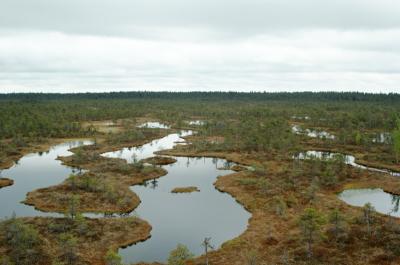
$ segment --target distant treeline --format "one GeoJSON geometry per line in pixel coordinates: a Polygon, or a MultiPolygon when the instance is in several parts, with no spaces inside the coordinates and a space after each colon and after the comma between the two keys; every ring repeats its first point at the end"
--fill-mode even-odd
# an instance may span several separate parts
{"type": "Polygon", "coordinates": [[[208,120],[222,121],[237,120],[245,121],[251,118],[264,123],[266,117],[279,117],[287,121],[295,117],[311,117],[307,122],[309,126],[334,128],[351,132],[361,130],[370,130],[391,131],[395,128],[396,122],[400,117],[400,94],[336,93],[332,92],[270,93],[206,92],[114,92],[106,93],[56,94],[49,93],[0,94],[0,139],[6,139],[26,137],[32,138],[41,137],[61,137],[82,136],[91,133],[81,126],[84,121],[102,120],[133,119],[140,117],[148,116],[172,123],[198,117],[208,120]]]}
{"type": "Polygon", "coordinates": [[[263,101],[293,101],[297,102],[302,101],[364,101],[377,102],[400,103],[400,94],[395,93],[385,94],[376,94],[356,92],[279,92],[274,93],[266,92],[249,92],[245,93],[239,92],[156,92],[143,91],[139,92],[121,92],[99,93],[69,93],[65,94],[55,93],[18,93],[0,94],[0,100],[5,101],[31,101],[54,100],[86,100],[109,99],[143,99],[147,100],[154,99],[162,99],[189,100],[191,99],[208,101],[213,100],[217,101],[224,100],[240,100],[263,101]]]}

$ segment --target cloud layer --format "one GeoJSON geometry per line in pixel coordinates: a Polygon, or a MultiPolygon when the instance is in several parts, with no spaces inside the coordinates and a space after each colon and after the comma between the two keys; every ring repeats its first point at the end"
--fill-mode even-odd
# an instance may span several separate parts
{"type": "Polygon", "coordinates": [[[0,4],[0,92],[13,92],[42,91],[65,92],[127,90],[184,90],[295,91],[312,90],[333,91],[400,92],[400,1],[341,0],[328,2],[315,0],[281,1],[258,0],[210,1],[173,1],[150,0],[144,1],[72,0],[68,1],[52,0],[3,0],[0,4]]]}

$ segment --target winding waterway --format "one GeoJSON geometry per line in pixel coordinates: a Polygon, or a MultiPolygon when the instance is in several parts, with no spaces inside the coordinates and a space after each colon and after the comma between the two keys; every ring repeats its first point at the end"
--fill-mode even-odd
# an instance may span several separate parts
{"type": "Polygon", "coordinates": [[[385,173],[398,177],[400,177],[400,172],[397,172],[386,169],[383,169],[366,166],[356,163],[355,160],[356,160],[354,156],[345,154],[328,152],[320,151],[315,151],[311,151],[301,152],[295,155],[293,158],[298,159],[308,159],[315,158],[324,160],[328,159],[332,159],[336,156],[343,156],[344,160],[345,163],[354,167],[371,171],[376,172],[385,173]]]}
{"type": "MultiPolygon", "coordinates": [[[[184,244],[196,255],[202,254],[201,241],[206,237],[212,237],[212,242],[215,247],[219,247],[222,243],[239,235],[246,229],[250,215],[231,195],[217,191],[213,184],[218,176],[234,173],[230,170],[223,170],[228,163],[225,159],[176,157],[177,162],[163,167],[168,171],[167,175],[156,180],[149,181],[144,185],[136,185],[130,188],[140,197],[142,202],[133,214],[148,221],[153,227],[151,238],[145,241],[121,250],[120,253],[125,263],[145,261],[146,262],[165,262],[170,251],[175,248],[178,243],[184,244]],[[193,186],[200,188],[200,192],[185,194],[175,194],[170,191],[177,187],[186,187],[193,186]]],[[[126,148],[113,152],[102,154],[107,157],[123,158],[130,162],[154,156],[153,152],[173,148],[177,143],[185,141],[182,137],[193,133],[190,131],[181,131],[153,141],[140,147],[126,148]]]]}
{"type": "MultiPolygon", "coordinates": [[[[225,160],[213,158],[198,158],[176,157],[177,162],[170,165],[162,166],[169,172],[164,177],[146,182],[144,185],[136,185],[130,188],[140,197],[142,202],[134,212],[130,213],[148,221],[152,225],[151,238],[135,245],[119,250],[125,263],[130,263],[142,261],[153,262],[165,262],[169,253],[179,243],[187,245],[192,252],[197,255],[202,254],[201,241],[206,237],[212,237],[212,244],[218,248],[222,243],[239,235],[246,230],[250,215],[230,194],[219,192],[213,185],[218,176],[233,173],[225,167],[230,164],[225,160]],[[201,192],[185,194],[175,194],[170,192],[174,187],[197,186],[201,192]]],[[[54,146],[47,152],[30,154],[23,157],[12,168],[1,171],[1,175],[14,180],[14,185],[0,190],[0,200],[3,204],[0,208],[0,218],[10,217],[14,211],[19,216],[48,216],[59,217],[61,214],[40,212],[29,206],[21,203],[25,198],[27,193],[34,190],[59,184],[78,170],[61,164],[57,157],[72,155],[68,150],[74,147],[91,144],[91,141],[72,141],[54,146]]],[[[192,134],[192,131],[182,131],[178,133],[173,133],[139,147],[125,148],[119,151],[102,154],[107,157],[118,157],[123,158],[130,162],[154,156],[153,152],[172,148],[177,144],[181,144],[185,141],[182,137],[192,134]]],[[[149,123],[144,127],[161,128],[155,123],[149,123]]],[[[91,217],[100,217],[102,215],[86,214],[91,217]]]]}

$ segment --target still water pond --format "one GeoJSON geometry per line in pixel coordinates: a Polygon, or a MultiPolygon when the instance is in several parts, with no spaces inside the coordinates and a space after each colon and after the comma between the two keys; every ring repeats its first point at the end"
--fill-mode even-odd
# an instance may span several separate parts
{"type": "MultiPolygon", "coordinates": [[[[394,195],[386,192],[381,189],[350,189],[346,190],[339,194],[339,198],[348,204],[354,206],[363,207],[366,203],[370,203],[379,212],[385,214],[390,214],[393,216],[400,217],[399,206],[400,196],[394,195]]],[[[340,156],[346,164],[350,165],[357,168],[378,172],[390,174],[394,176],[400,176],[400,172],[395,172],[388,170],[369,167],[355,163],[355,157],[351,155],[346,155],[338,153],[325,152],[319,151],[308,151],[297,154],[294,158],[299,159],[309,159],[316,158],[324,160],[331,159],[340,156]]]]}
{"type": "MultiPolygon", "coordinates": [[[[190,250],[197,255],[202,254],[201,241],[206,237],[212,237],[212,242],[215,247],[219,247],[222,243],[239,235],[246,229],[250,214],[228,194],[219,192],[213,185],[219,175],[224,175],[234,172],[230,170],[221,170],[227,168],[228,162],[222,159],[176,157],[177,162],[163,167],[169,172],[166,176],[148,182],[144,185],[137,185],[130,188],[140,197],[142,202],[133,214],[150,222],[153,227],[151,238],[145,241],[121,250],[120,253],[125,263],[130,263],[143,261],[148,262],[165,262],[170,252],[179,243],[187,245],[190,250]],[[195,186],[199,188],[200,192],[185,194],[175,194],[170,191],[177,187],[186,187],[195,186]]],[[[151,142],[141,147],[125,148],[119,151],[102,154],[105,156],[123,158],[130,162],[154,156],[153,152],[172,148],[178,142],[183,142],[182,136],[191,135],[192,131],[182,131],[151,142]]]]}
{"type": "Polygon", "coordinates": [[[366,203],[370,203],[374,207],[377,212],[384,214],[389,214],[396,217],[400,217],[399,206],[400,196],[391,194],[386,192],[381,189],[350,189],[346,190],[339,194],[339,198],[348,204],[354,206],[361,207],[365,205],[366,203]]]}
{"type": "Polygon", "coordinates": [[[222,243],[239,235],[246,229],[250,214],[228,194],[217,191],[213,185],[218,175],[233,173],[229,170],[218,170],[225,166],[225,161],[209,158],[178,158],[175,164],[163,167],[169,172],[166,176],[154,181],[149,181],[147,185],[135,186],[131,188],[141,198],[142,202],[135,212],[138,216],[150,222],[153,228],[151,233],[152,237],[146,241],[119,251],[125,262],[152,261],[165,262],[169,253],[179,243],[185,244],[196,255],[202,254],[201,241],[206,237],[212,237],[212,242],[215,247],[219,247],[222,243]],[[177,187],[186,187],[195,186],[199,188],[200,192],[185,194],[175,194],[170,191],[177,187]]]}
{"type": "Polygon", "coordinates": [[[59,184],[67,178],[72,173],[77,170],[72,168],[62,165],[60,161],[55,159],[59,156],[64,156],[73,155],[68,150],[74,147],[93,143],[90,141],[71,141],[51,147],[47,152],[34,153],[26,155],[19,160],[14,166],[1,172],[1,176],[15,180],[14,181],[14,185],[0,189],[0,200],[1,204],[0,211],[0,218],[10,217],[14,211],[19,216],[58,216],[58,214],[37,212],[33,207],[20,203],[25,199],[27,193],[36,189],[59,184]]]}
{"type": "MultiPolygon", "coordinates": [[[[250,214],[228,194],[219,192],[213,185],[218,176],[234,172],[223,168],[229,168],[230,164],[226,160],[209,158],[197,158],[177,157],[177,162],[163,167],[168,171],[167,175],[157,179],[149,181],[144,185],[137,185],[130,188],[140,196],[142,202],[132,215],[136,215],[148,221],[152,226],[151,238],[144,242],[119,250],[126,263],[145,261],[151,262],[156,261],[165,262],[169,253],[179,243],[187,245],[191,251],[197,255],[202,254],[201,241],[206,237],[212,237],[212,244],[218,248],[222,243],[239,235],[246,230],[250,214]],[[186,194],[174,194],[170,192],[174,187],[197,186],[201,192],[186,194]]],[[[44,213],[21,203],[25,198],[27,193],[36,189],[56,185],[64,181],[70,174],[79,170],[62,165],[60,161],[56,160],[58,156],[67,156],[72,154],[68,149],[82,145],[93,144],[89,141],[73,141],[54,146],[47,152],[30,154],[23,157],[12,168],[2,171],[0,175],[14,180],[14,185],[0,190],[0,218],[9,217],[14,212],[19,216],[61,216],[55,213],[44,213]]],[[[173,148],[176,144],[184,142],[183,136],[190,135],[193,131],[181,131],[153,141],[140,147],[126,148],[119,151],[103,154],[104,156],[125,158],[129,162],[154,156],[153,152],[173,148]]],[[[101,215],[85,214],[91,217],[101,217],[101,215]]]]}

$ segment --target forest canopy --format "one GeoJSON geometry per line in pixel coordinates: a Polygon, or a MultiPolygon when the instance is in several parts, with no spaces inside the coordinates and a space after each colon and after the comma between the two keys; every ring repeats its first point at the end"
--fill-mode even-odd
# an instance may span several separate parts
{"type": "Polygon", "coordinates": [[[55,94],[31,93],[0,94],[0,139],[20,137],[52,137],[83,136],[91,133],[81,128],[81,122],[99,120],[133,119],[150,114],[162,120],[173,122],[195,116],[202,116],[214,120],[229,118],[239,118],[245,121],[247,117],[279,117],[286,119],[293,117],[312,116],[312,126],[326,126],[328,117],[330,127],[347,128],[352,130],[371,129],[384,129],[390,131],[394,129],[400,112],[400,94],[337,93],[333,92],[270,93],[207,92],[114,92],[106,93],[55,94]]]}
{"type": "Polygon", "coordinates": [[[139,92],[121,92],[99,93],[67,93],[63,94],[53,93],[16,93],[0,94],[0,100],[24,100],[28,101],[33,100],[65,100],[88,99],[173,99],[218,100],[267,100],[300,101],[312,101],[316,100],[331,101],[356,101],[391,102],[395,103],[400,101],[400,94],[388,93],[390,94],[376,94],[356,92],[278,92],[274,93],[264,92],[251,92],[247,93],[241,92],[181,92],[156,92],[143,91],[139,92]]]}

